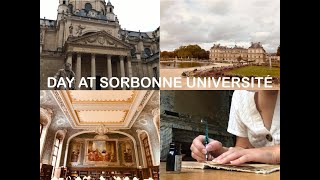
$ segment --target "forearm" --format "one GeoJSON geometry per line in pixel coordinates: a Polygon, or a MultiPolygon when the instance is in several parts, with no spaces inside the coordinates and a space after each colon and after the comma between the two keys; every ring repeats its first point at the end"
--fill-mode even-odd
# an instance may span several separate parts
{"type": "Polygon", "coordinates": [[[261,150],[263,151],[267,151],[271,153],[267,155],[270,156],[266,158],[270,158],[270,162],[268,163],[275,164],[280,164],[280,145],[275,145],[273,146],[266,147],[256,148],[261,150]]]}

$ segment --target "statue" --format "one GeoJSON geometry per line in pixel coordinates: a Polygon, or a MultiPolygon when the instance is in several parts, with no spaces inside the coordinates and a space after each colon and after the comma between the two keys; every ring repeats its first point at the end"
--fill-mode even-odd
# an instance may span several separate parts
{"type": "Polygon", "coordinates": [[[70,35],[68,36],[73,36],[73,26],[72,23],[69,27],[69,33],[70,35]]]}
{"type": "Polygon", "coordinates": [[[78,36],[81,36],[82,34],[82,30],[86,28],[85,26],[81,26],[79,23],[77,30],[77,32],[76,32],[78,36]]]}
{"type": "MultiPolygon", "coordinates": [[[[75,78],[75,74],[72,70],[71,68],[71,64],[67,62],[68,63],[65,63],[64,69],[59,69],[57,73],[56,73],[54,77],[58,82],[60,78],[63,78],[64,80],[64,82],[69,82],[65,79],[68,78],[69,80],[69,81],[73,78],[75,78]]],[[[69,89],[73,90],[75,89],[74,84],[74,80],[71,85],[71,89],[68,84],[67,87],[55,87],[56,91],[58,89],[67,89],[67,90],[69,89]]]]}

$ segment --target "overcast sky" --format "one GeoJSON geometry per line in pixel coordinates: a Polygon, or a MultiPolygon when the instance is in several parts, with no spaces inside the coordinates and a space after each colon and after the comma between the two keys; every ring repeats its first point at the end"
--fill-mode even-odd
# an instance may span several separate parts
{"type": "Polygon", "coordinates": [[[161,39],[160,44],[161,51],[168,50],[172,51],[182,45],[197,44],[208,51],[212,47],[214,43],[232,47],[235,43],[239,46],[249,47],[251,42],[261,42],[264,48],[268,52],[275,52],[280,42],[280,0],[161,0],[161,28],[160,35],[161,39]]]}
{"type": "MultiPolygon", "coordinates": [[[[111,2],[114,7],[114,12],[118,17],[121,27],[128,30],[137,31],[141,30],[142,31],[153,31],[160,26],[160,0],[111,0],[111,2]]],[[[59,0],[40,0],[40,18],[46,17],[48,19],[56,20],[57,16],[57,11],[59,0]]]]}

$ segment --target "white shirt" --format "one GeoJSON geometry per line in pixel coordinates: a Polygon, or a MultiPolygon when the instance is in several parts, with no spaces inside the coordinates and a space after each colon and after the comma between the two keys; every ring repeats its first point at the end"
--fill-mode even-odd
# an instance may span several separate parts
{"type": "Polygon", "coordinates": [[[263,120],[261,116],[256,107],[256,102],[255,104],[254,96],[255,92],[248,91],[244,90],[236,90],[233,94],[230,112],[228,128],[227,131],[230,133],[240,137],[247,137],[252,145],[257,148],[260,147],[271,146],[276,145],[280,145],[280,90],[278,95],[274,112],[271,126],[270,130],[266,129],[264,125],[263,120]],[[271,136],[273,138],[267,138],[267,135],[271,136]]]}

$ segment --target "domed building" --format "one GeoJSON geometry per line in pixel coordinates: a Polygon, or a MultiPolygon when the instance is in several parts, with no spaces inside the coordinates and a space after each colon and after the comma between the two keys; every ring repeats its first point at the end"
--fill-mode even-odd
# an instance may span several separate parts
{"type": "Polygon", "coordinates": [[[131,31],[121,27],[119,20],[114,12],[115,8],[110,1],[100,0],[83,1],[81,0],[59,0],[57,20],[44,19],[40,18],[40,89],[49,89],[47,82],[48,77],[54,77],[59,70],[64,67],[64,63],[70,63],[72,70],[75,74],[75,81],[79,82],[81,77],[96,77],[95,85],[91,88],[82,88],[85,89],[102,89],[99,85],[99,79],[102,77],[112,78],[110,77],[136,77],[140,78],[144,77],[159,78],[159,43],[160,27],[151,32],[131,31]]]}

